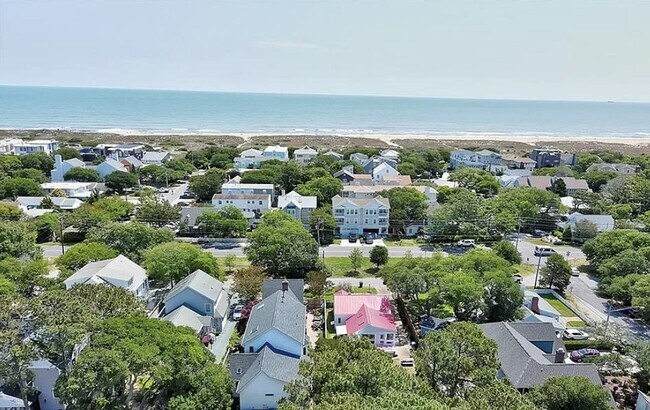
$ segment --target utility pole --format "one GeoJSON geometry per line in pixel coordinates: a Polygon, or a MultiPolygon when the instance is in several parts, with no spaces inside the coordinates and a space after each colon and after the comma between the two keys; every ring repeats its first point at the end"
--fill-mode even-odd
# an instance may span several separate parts
{"type": "Polygon", "coordinates": [[[60,214],[58,218],[59,224],[60,237],[60,241],[62,256],[65,252],[65,251],[63,239],[63,215],[60,214]]]}
{"type": "Polygon", "coordinates": [[[541,253],[539,257],[538,256],[538,261],[536,273],[535,280],[534,289],[536,289],[537,288],[538,278],[540,268],[541,260],[541,253]]]}
{"type": "Polygon", "coordinates": [[[518,252],[518,247],[520,234],[521,230],[521,220],[522,219],[518,218],[518,227],[516,241],[516,249],[518,252]]]}

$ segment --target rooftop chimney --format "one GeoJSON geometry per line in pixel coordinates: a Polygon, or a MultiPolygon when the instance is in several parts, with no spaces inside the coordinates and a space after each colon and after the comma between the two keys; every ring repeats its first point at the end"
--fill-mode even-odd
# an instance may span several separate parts
{"type": "Polygon", "coordinates": [[[282,304],[284,301],[284,299],[286,291],[288,291],[289,288],[289,284],[285,277],[285,279],[282,282],[282,304]]]}
{"type": "Polygon", "coordinates": [[[554,363],[564,363],[566,353],[564,348],[558,348],[555,353],[554,363]]]}
{"type": "Polygon", "coordinates": [[[536,296],[532,298],[531,303],[531,311],[535,313],[536,314],[540,314],[539,305],[539,298],[540,297],[536,296]]]}

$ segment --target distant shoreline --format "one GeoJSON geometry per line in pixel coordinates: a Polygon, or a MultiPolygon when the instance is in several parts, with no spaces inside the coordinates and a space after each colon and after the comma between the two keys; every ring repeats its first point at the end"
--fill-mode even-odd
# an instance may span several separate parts
{"type": "Polygon", "coordinates": [[[269,144],[277,144],[293,147],[308,145],[318,148],[374,147],[431,148],[468,148],[479,147],[494,148],[506,152],[522,152],[535,147],[552,146],[569,151],[582,152],[597,150],[619,151],[630,154],[650,153],[650,135],[637,137],[541,135],[516,135],[493,133],[454,134],[446,135],[357,133],[353,134],[263,133],[227,133],[173,132],[147,133],[109,131],[79,131],[59,129],[0,129],[0,138],[6,138],[12,136],[27,138],[40,138],[51,137],[70,143],[114,143],[140,142],[168,147],[191,149],[212,145],[245,147],[269,144]]]}

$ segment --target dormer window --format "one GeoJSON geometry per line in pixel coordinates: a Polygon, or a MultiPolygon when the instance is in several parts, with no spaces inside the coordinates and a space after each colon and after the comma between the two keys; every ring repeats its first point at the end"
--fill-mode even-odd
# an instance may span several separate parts
{"type": "Polygon", "coordinates": [[[242,374],[242,368],[237,368],[236,370],[236,374],[238,375],[242,374]]]}

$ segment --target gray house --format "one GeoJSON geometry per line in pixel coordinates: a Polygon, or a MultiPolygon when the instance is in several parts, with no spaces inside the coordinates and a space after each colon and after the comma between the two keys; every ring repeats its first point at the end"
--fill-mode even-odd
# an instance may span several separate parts
{"type": "Polygon", "coordinates": [[[60,410],[65,409],[65,407],[54,394],[54,390],[55,384],[61,373],[60,369],[47,360],[38,360],[32,362],[29,367],[33,374],[34,375],[33,384],[38,393],[38,399],[40,410],[60,410]]]}
{"type": "Polygon", "coordinates": [[[495,322],[482,324],[480,326],[486,336],[496,342],[498,346],[498,356],[501,366],[497,377],[502,378],[507,378],[515,388],[523,392],[538,386],[552,376],[585,376],[595,384],[602,386],[601,380],[596,365],[592,364],[572,363],[564,363],[566,353],[563,341],[556,334],[552,323],[495,322]]]}
{"type": "Polygon", "coordinates": [[[200,270],[197,270],[177,283],[167,295],[163,301],[164,305],[161,318],[169,321],[178,326],[189,326],[193,328],[200,334],[211,332],[220,332],[224,321],[227,316],[229,304],[229,298],[221,281],[200,270]]]}

